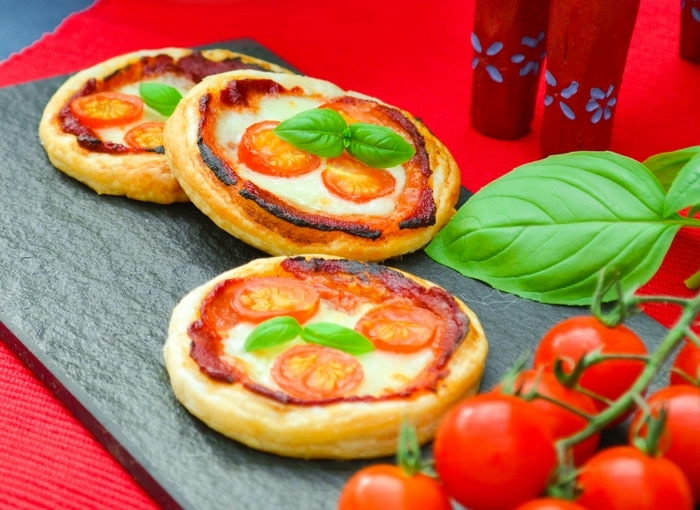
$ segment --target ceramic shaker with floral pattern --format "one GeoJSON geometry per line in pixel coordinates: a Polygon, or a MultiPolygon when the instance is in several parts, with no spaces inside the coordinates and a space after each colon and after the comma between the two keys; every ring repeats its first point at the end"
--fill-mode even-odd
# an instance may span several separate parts
{"type": "Polygon", "coordinates": [[[681,0],[680,37],[680,56],[688,61],[700,63],[700,0],[681,0]]]}
{"type": "Polygon", "coordinates": [[[545,77],[546,85],[540,144],[543,156],[580,150],[609,150],[612,140],[613,122],[622,87],[622,79],[633,32],[636,22],[640,0],[551,0],[551,6],[545,77]]]}
{"type": "Polygon", "coordinates": [[[528,133],[532,122],[546,47],[546,33],[549,15],[550,0],[476,0],[471,46],[473,51],[472,68],[472,90],[470,112],[471,124],[478,131],[487,136],[502,139],[515,139],[528,133]]]}

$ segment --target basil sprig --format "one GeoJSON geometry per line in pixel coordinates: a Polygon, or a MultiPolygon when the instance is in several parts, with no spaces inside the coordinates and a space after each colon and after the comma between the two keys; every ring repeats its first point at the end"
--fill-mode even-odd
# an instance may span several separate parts
{"type": "MultiPolygon", "coordinates": [[[[684,207],[697,212],[700,202],[700,146],[682,154],[669,155],[651,162],[659,170],[673,175],[666,191],[649,168],[635,160],[610,152],[577,152],[554,156],[519,167],[484,187],[467,201],[449,223],[426,247],[426,253],[437,262],[454,269],[466,276],[481,280],[499,290],[544,303],[574,305],[590,305],[601,271],[616,272],[624,289],[636,288],[647,282],[657,271],[675,235],[683,226],[700,227],[700,219],[678,214],[684,207]]],[[[614,288],[603,299],[608,302],[617,296],[614,288]]]]}
{"type": "Polygon", "coordinates": [[[364,336],[352,329],[335,324],[321,322],[308,324],[302,327],[297,320],[289,316],[279,316],[267,320],[259,324],[248,337],[244,345],[244,351],[249,352],[274,347],[285,343],[300,335],[305,342],[334,348],[356,356],[375,350],[374,345],[364,336]]]}
{"type": "Polygon", "coordinates": [[[139,93],[145,104],[164,116],[168,117],[172,114],[182,97],[181,93],[174,87],[154,82],[144,82],[139,84],[139,93]]]}
{"type": "Polygon", "coordinates": [[[410,159],[415,153],[414,147],[398,134],[388,127],[364,123],[352,123],[348,125],[343,117],[337,112],[328,108],[304,110],[281,123],[273,130],[281,139],[306,152],[328,158],[340,156],[344,149],[353,157],[373,168],[387,168],[398,165],[410,159]]]}

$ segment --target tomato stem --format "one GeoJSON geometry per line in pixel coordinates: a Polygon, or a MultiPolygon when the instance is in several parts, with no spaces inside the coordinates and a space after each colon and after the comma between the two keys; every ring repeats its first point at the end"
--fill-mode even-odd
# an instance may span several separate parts
{"type": "MultiPolygon", "coordinates": [[[[672,302],[683,306],[682,313],[676,324],[670,329],[655,352],[646,358],[646,363],[642,372],[629,390],[607,408],[590,421],[587,426],[577,433],[557,441],[557,451],[560,459],[565,459],[566,453],[572,446],[598,432],[613,421],[633,405],[650,384],[665,362],[671,356],[678,346],[688,334],[691,325],[700,311],[700,293],[694,297],[689,299],[643,296],[645,297],[630,296],[620,306],[638,306],[642,303],[651,301],[668,303],[672,302]]],[[[691,336],[697,338],[695,334],[691,332],[691,336]]]]}

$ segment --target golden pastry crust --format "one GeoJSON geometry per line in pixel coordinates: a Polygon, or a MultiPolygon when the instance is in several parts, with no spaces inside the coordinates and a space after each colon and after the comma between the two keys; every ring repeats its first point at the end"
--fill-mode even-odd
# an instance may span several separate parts
{"type": "MultiPolygon", "coordinates": [[[[286,257],[274,257],[256,260],[222,274],[187,294],[173,311],[164,350],[165,364],[175,396],[188,411],[218,432],[253,448],[281,455],[302,458],[321,458],[344,459],[381,457],[395,453],[400,426],[405,419],[415,427],[421,445],[432,439],[439,420],[451,406],[464,397],[477,392],[485,363],[488,347],[485,335],[477,316],[462,301],[448,295],[468,319],[469,326],[444,366],[444,378],[439,379],[434,387],[411,392],[407,395],[365,400],[361,398],[308,404],[283,401],[252,391],[238,381],[228,382],[215,379],[206,374],[190,354],[192,341],[187,329],[200,318],[200,304],[217,284],[231,278],[248,278],[269,273],[280,267],[286,257]]],[[[390,268],[382,268],[394,272],[427,289],[442,289],[416,276],[390,268]]],[[[307,261],[324,261],[334,257],[313,255],[295,259],[307,261]]]]}
{"type": "Polygon", "coordinates": [[[343,90],[329,82],[299,75],[263,74],[256,71],[240,70],[209,77],[190,90],[165,125],[164,144],[171,169],[194,204],[220,227],[243,241],[272,255],[319,253],[366,261],[379,261],[422,248],[453,217],[460,190],[460,171],[447,148],[418,120],[409,113],[367,96],[343,90]],[[390,199],[383,198],[360,204],[317,191],[323,187],[320,175],[328,161],[323,157],[319,169],[308,176],[267,178],[253,171],[238,158],[237,151],[245,128],[261,120],[283,120],[301,111],[330,103],[349,104],[375,111],[394,125],[417,150],[416,156],[402,166],[401,182],[390,199]],[[223,104],[222,92],[251,82],[249,96],[239,105],[223,104]],[[276,111],[260,107],[261,101],[277,97],[290,100],[276,111]],[[271,80],[283,88],[260,92],[265,86],[265,80],[271,80]]]}
{"type": "MultiPolygon", "coordinates": [[[[121,195],[138,200],[165,204],[188,201],[187,196],[171,173],[162,151],[142,151],[126,150],[121,152],[96,150],[79,143],[77,135],[65,131],[60,118],[61,112],[75,95],[81,93],[91,79],[103,84],[104,79],[138,64],[142,59],[166,55],[176,61],[184,57],[200,54],[209,62],[220,63],[228,59],[276,72],[289,72],[280,66],[245,55],[224,49],[204,50],[200,52],[183,48],[165,48],[137,51],[112,58],[75,74],[66,80],[58,89],[46,105],[39,127],[39,137],[51,163],[58,169],[95,190],[98,194],[121,195]]],[[[196,78],[190,86],[200,79],[196,78]]],[[[215,65],[210,71],[216,71],[215,65]]]]}

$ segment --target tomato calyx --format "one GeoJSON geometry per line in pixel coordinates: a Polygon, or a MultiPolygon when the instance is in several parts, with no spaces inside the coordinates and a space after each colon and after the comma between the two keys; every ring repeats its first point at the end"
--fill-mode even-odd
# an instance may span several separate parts
{"type": "Polygon", "coordinates": [[[399,432],[396,459],[397,464],[403,473],[407,476],[413,476],[418,473],[422,473],[434,477],[434,473],[428,472],[427,468],[428,464],[424,461],[415,429],[407,420],[403,420],[399,432]]]}
{"type": "Polygon", "coordinates": [[[663,453],[662,444],[662,440],[665,432],[668,413],[666,407],[662,405],[654,414],[648,409],[643,408],[644,410],[642,417],[637,424],[633,426],[631,441],[634,447],[651,457],[657,457],[663,453]],[[645,432],[644,436],[641,433],[643,428],[645,432]]]}

